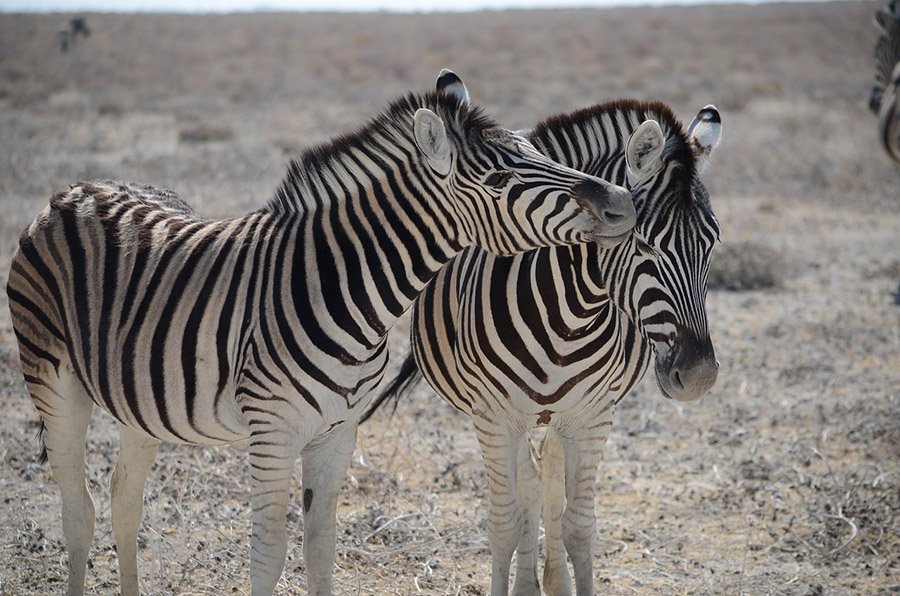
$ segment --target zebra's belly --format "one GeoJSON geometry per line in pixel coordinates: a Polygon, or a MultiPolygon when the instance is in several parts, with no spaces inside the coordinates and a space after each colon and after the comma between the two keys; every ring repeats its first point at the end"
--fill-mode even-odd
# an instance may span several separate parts
{"type": "Polygon", "coordinates": [[[88,392],[94,402],[120,422],[165,442],[188,444],[215,445],[235,442],[250,437],[250,428],[235,399],[234,388],[229,382],[220,392],[215,385],[202,386],[188,392],[182,383],[171,382],[165,385],[165,390],[160,394],[144,389],[137,389],[130,392],[101,392],[98,382],[91,382],[88,392]]]}
{"type": "Polygon", "coordinates": [[[163,371],[155,371],[153,366],[134,367],[130,363],[108,369],[103,383],[93,376],[88,380],[88,391],[95,403],[121,422],[166,442],[211,445],[235,442],[250,437],[254,422],[262,416],[278,420],[285,428],[312,439],[348,422],[355,423],[360,413],[365,411],[374,395],[373,390],[380,382],[384,366],[383,358],[360,367],[341,367],[349,370],[331,371],[335,378],[345,381],[348,386],[344,391],[334,391],[317,384],[314,379],[299,369],[274,378],[251,368],[242,369],[235,382],[220,383],[218,364],[213,357],[209,362],[201,357],[187,375],[182,368],[171,366],[163,371]],[[132,374],[134,368],[143,369],[143,374],[132,374]]]}

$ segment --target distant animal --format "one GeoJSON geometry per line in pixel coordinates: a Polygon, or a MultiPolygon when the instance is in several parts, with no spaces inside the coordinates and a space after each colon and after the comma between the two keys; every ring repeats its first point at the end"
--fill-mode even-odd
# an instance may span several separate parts
{"type": "MultiPolygon", "coordinates": [[[[566,554],[571,558],[578,595],[593,594],[592,544],[596,530],[594,503],[596,474],[615,408],[654,362],[657,382],[665,397],[693,401],[705,394],[717,380],[718,364],[710,337],[705,302],[710,255],[720,233],[701,174],[720,138],[721,116],[713,105],[704,106],[686,129],[665,104],[622,100],[547,118],[525,134],[538,150],[561,163],[618,184],[630,184],[637,213],[637,226],[618,245],[595,241],[564,247],[542,248],[513,256],[497,256],[473,247],[453,259],[426,288],[414,305],[411,324],[412,355],[376,402],[374,408],[415,382],[417,367],[437,393],[457,409],[472,418],[489,478],[489,542],[492,559],[491,595],[507,595],[512,554],[518,551],[514,594],[541,594],[537,575],[538,533],[542,508],[546,534],[546,558],[542,589],[551,596],[571,593],[566,554]],[[534,452],[527,432],[534,427],[547,427],[539,455],[534,452]]],[[[468,93],[456,74],[443,72],[437,85],[467,100],[468,93]]]]}
{"type": "Polygon", "coordinates": [[[70,19],[59,28],[57,32],[57,37],[59,44],[59,49],[61,53],[66,53],[72,48],[79,37],[87,38],[91,34],[90,30],[87,26],[86,20],[82,17],[76,17],[70,19]]]}
{"type": "Polygon", "coordinates": [[[869,103],[870,108],[878,117],[878,132],[881,144],[891,158],[900,165],[900,0],[891,0],[888,4],[875,13],[874,22],[878,32],[878,38],[874,49],[875,65],[875,83],[871,91],[869,103]]]}
{"type": "Polygon", "coordinates": [[[330,594],[335,551],[335,512],[337,496],[354,448],[358,418],[368,407],[387,364],[387,332],[443,264],[472,243],[501,255],[538,247],[623,236],[634,226],[634,210],[629,191],[551,161],[520,136],[502,129],[478,109],[448,93],[403,96],[361,130],[309,150],[291,164],[273,199],[244,216],[216,221],[196,214],[173,193],[137,185],[106,182],[79,183],[58,194],[22,234],[10,268],[7,293],[25,381],[42,420],[46,455],[62,496],[63,526],[69,561],[68,595],[82,594],[95,517],[85,478],[85,433],[94,404],[118,420],[121,452],[111,482],[112,518],[123,594],[138,594],[136,536],[142,509],[142,491],[160,442],[212,445],[247,439],[252,483],[251,585],[253,595],[271,594],[282,572],[287,548],[285,525],[294,461],[302,456],[303,548],[310,594],[330,594]]]}

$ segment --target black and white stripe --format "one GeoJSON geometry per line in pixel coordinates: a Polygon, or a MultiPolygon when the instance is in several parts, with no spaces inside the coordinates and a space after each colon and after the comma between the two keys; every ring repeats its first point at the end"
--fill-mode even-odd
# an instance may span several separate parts
{"type": "MultiPolygon", "coordinates": [[[[574,563],[578,594],[592,594],[591,543],[594,533],[594,478],[615,407],[655,360],[657,379],[664,394],[681,400],[697,399],[714,383],[718,367],[710,340],[705,305],[708,264],[719,229],[699,173],[719,139],[720,115],[712,105],[702,109],[686,131],[665,104],[621,101],[550,118],[527,134],[537,148],[553,159],[611,181],[631,182],[638,219],[634,234],[616,247],[594,242],[573,246],[541,249],[510,257],[498,257],[475,248],[467,249],[441,271],[416,302],[411,327],[414,362],[439,395],[473,419],[491,483],[490,539],[493,558],[492,595],[506,594],[511,556],[518,549],[515,594],[540,593],[535,572],[540,490],[526,445],[526,432],[537,425],[550,427],[542,453],[548,552],[543,585],[548,594],[569,593],[566,550],[574,563]],[[564,480],[564,492],[552,479],[564,480]]],[[[414,378],[415,368],[408,360],[385,396],[414,378]]]]}
{"type": "Polygon", "coordinates": [[[282,571],[286,548],[285,517],[294,459],[303,456],[304,548],[311,594],[329,593],[334,556],[336,497],[355,443],[356,424],[387,364],[385,334],[444,263],[469,244],[502,254],[624,233],[635,223],[629,192],[559,165],[451,94],[402,97],[362,130],[311,150],[293,162],[274,198],[256,211],[232,219],[210,220],[194,213],[172,193],[136,185],[107,182],[80,183],[59,194],[22,235],[9,274],[8,295],[26,383],[45,426],[44,437],[51,467],[63,496],[63,521],[70,561],[69,594],[81,594],[95,514],[84,480],[84,435],[93,404],[100,406],[120,421],[121,451],[112,486],[113,516],[124,594],[139,591],[134,548],[144,482],[160,441],[211,445],[249,438],[253,518],[251,574],[253,594],[270,594],[282,571]]]}
{"type": "Polygon", "coordinates": [[[870,95],[869,106],[879,119],[878,129],[879,139],[884,149],[893,160],[900,164],[900,0],[891,0],[887,5],[876,12],[874,22],[879,34],[874,51],[875,63],[875,83],[870,95]]]}

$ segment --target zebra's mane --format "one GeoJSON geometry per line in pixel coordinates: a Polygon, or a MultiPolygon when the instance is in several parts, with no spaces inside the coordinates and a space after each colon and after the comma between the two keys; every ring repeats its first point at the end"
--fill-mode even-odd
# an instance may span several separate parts
{"type": "Polygon", "coordinates": [[[415,112],[420,108],[429,108],[444,120],[449,135],[465,139],[472,135],[480,135],[485,131],[498,126],[494,120],[485,115],[480,107],[474,107],[462,102],[453,94],[431,92],[426,94],[410,93],[393,101],[385,110],[354,132],[342,134],[320,144],[306,149],[298,156],[291,159],[285,176],[275,195],[267,206],[268,210],[279,212],[296,212],[311,207],[324,200],[315,189],[315,182],[331,167],[342,169],[341,165],[355,149],[366,148],[377,151],[378,145],[414,146],[413,123],[415,112]]]}
{"type": "MultiPolygon", "coordinates": [[[[617,127],[625,121],[627,129],[606,137],[607,148],[611,153],[624,152],[626,142],[631,132],[644,120],[651,119],[658,121],[665,139],[664,158],[668,161],[676,160],[687,177],[693,176],[696,168],[696,160],[687,135],[682,124],[668,105],[658,101],[646,102],[634,99],[622,99],[599,104],[569,113],[559,114],[544,119],[535,126],[529,136],[533,140],[537,140],[543,144],[561,132],[568,136],[577,129],[584,129],[596,122],[603,122],[603,116],[609,116],[609,120],[617,127]]],[[[592,135],[594,131],[586,131],[592,135]]]]}

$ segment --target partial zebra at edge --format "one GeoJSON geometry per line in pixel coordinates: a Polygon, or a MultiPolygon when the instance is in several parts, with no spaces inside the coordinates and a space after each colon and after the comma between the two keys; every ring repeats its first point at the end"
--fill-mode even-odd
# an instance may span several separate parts
{"type": "Polygon", "coordinates": [[[875,82],[870,94],[869,107],[878,118],[878,129],[879,141],[886,152],[896,163],[900,164],[900,0],[890,0],[887,5],[876,11],[873,21],[878,34],[874,50],[875,72],[875,82]]]}

